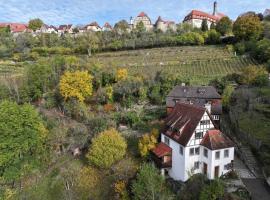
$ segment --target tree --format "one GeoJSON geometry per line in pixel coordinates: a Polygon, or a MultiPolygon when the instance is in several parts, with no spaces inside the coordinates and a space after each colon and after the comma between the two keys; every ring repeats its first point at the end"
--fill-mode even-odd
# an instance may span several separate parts
{"type": "Polygon", "coordinates": [[[227,85],[224,90],[222,97],[222,104],[226,109],[229,105],[231,100],[231,97],[234,91],[234,87],[231,85],[227,85]]]}
{"type": "Polygon", "coordinates": [[[149,134],[145,134],[139,139],[139,143],[138,145],[139,151],[142,157],[146,157],[149,153],[150,150],[154,149],[157,143],[157,138],[159,133],[157,129],[152,129],[151,133],[149,134]]]}
{"type": "Polygon", "coordinates": [[[3,178],[4,180],[11,181],[18,180],[25,171],[23,170],[30,169],[35,166],[37,159],[41,159],[41,157],[44,147],[43,145],[47,135],[47,131],[45,127],[41,118],[36,110],[32,106],[27,104],[23,105],[19,105],[13,102],[8,101],[4,101],[0,103],[0,179],[3,178]]]}
{"type": "Polygon", "coordinates": [[[132,191],[134,195],[134,199],[137,200],[142,200],[140,199],[149,200],[167,200],[172,199],[172,196],[170,192],[166,186],[165,178],[159,174],[159,172],[157,168],[156,168],[151,164],[143,164],[140,169],[135,181],[133,182],[132,187],[132,191]]]}
{"type": "Polygon", "coordinates": [[[237,39],[240,40],[246,40],[257,39],[261,36],[263,28],[262,24],[259,18],[255,15],[246,15],[238,17],[233,26],[233,32],[237,39]]]}
{"type": "Polygon", "coordinates": [[[35,19],[33,19],[29,21],[28,26],[31,30],[35,31],[41,28],[43,24],[43,21],[41,19],[37,18],[35,19]]]}
{"type": "Polygon", "coordinates": [[[220,43],[220,35],[221,37],[220,32],[219,34],[216,30],[212,29],[213,30],[210,30],[206,32],[205,33],[206,38],[205,41],[207,44],[216,44],[220,43]]]}
{"type": "Polygon", "coordinates": [[[138,33],[142,33],[146,31],[146,29],[143,22],[141,21],[136,25],[136,29],[138,33]]]}
{"type": "Polygon", "coordinates": [[[126,20],[122,20],[118,22],[117,22],[114,27],[114,28],[117,32],[121,34],[126,33],[129,27],[129,25],[127,21],[126,20]]]}
{"type": "Polygon", "coordinates": [[[86,71],[81,71],[69,72],[70,71],[66,72],[62,76],[60,80],[60,85],[59,83],[60,91],[61,95],[67,100],[71,98],[73,98],[77,99],[81,102],[83,102],[84,101],[86,97],[88,97],[92,95],[92,76],[86,71]]]}
{"type": "Polygon", "coordinates": [[[268,81],[268,75],[267,71],[264,67],[252,66],[247,66],[249,67],[245,67],[242,72],[242,83],[245,84],[259,86],[267,85],[268,81]]]}
{"type": "Polygon", "coordinates": [[[220,22],[219,20],[216,26],[216,31],[220,33],[223,36],[228,34],[231,33],[233,25],[232,22],[229,17],[225,17],[221,18],[220,22]]]}
{"type": "Polygon", "coordinates": [[[127,145],[125,140],[119,133],[119,132],[114,129],[110,129],[101,133],[92,140],[92,144],[86,156],[87,158],[90,162],[98,167],[103,168],[108,168],[112,166],[116,161],[118,161],[123,158],[126,153],[127,145]]]}
{"type": "Polygon", "coordinates": [[[224,187],[223,183],[219,180],[215,180],[211,182],[210,181],[210,185],[206,185],[203,189],[200,194],[200,200],[214,200],[221,199],[224,195],[224,187]]]}
{"type": "Polygon", "coordinates": [[[201,30],[205,32],[206,30],[207,32],[209,28],[208,27],[208,23],[206,19],[203,19],[202,22],[201,26],[201,30]]]}
{"type": "Polygon", "coordinates": [[[215,30],[216,29],[216,25],[213,21],[210,26],[210,30],[215,30]]]}
{"type": "Polygon", "coordinates": [[[122,69],[118,69],[117,71],[116,78],[118,81],[122,81],[127,79],[128,75],[128,73],[127,69],[123,68],[122,69]]]}

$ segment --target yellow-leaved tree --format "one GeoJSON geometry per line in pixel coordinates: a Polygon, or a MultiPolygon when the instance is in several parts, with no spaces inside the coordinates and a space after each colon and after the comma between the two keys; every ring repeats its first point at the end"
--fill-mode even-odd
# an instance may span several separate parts
{"type": "Polygon", "coordinates": [[[128,72],[127,69],[123,68],[122,69],[118,69],[117,72],[116,77],[117,81],[119,81],[126,80],[128,76],[128,72]]]}
{"type": "Polygon", "coordinates": [[[146,157],[149,153],[150,150],[154,149],[157,143],[157,140],[159,133],[157,129],[152,129],[152,130],[150,134],[148,133],[143,135],[139,140],[138,146],[140,154],[142,157],[146,157]]]}
{"type": "Polygon", "coordinates": [[[71,98],[75,98],[82,102],[84,101],[86,97],[88,97],[92,95],[93,88],[92,87],[92,76],[86,71],[79,71],[71,72],[67,71],[62,76],[60,80],[60,92],[63,97],[67,100],[71,98]]]}

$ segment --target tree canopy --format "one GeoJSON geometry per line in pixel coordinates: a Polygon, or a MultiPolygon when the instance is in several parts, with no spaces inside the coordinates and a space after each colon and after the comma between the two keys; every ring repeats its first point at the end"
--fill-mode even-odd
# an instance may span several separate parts
{"type": "Polygon", "coordinates": [[[29,168],[34,165],[34,160],[39,156],[43,149],[43,144],[47,135],[47,131],[43,124],[42,120],[36,110],[30,105],[19,105],[13,102],[4,101],[0,103],[0,177],[6,180],[14,180],[19,179],[22,174],[24,169],[29,168]]]}
{"type": "Polygon", "coordinates": [[[79,71],[71,72],[67,71],[62,76],[60,80],[60,92],[63,97],[67,100],[71,98],[74,98],[82,102],[86,99],[84,98],[91,96],[93,88],[92,87],[92,76],[86,71],[79,71]]]}
{"type": "Polygon", "coordinates": [[[245,15],[238,17],[233,26],[233,32],[237,39],[240,40],[245,40],[258,39],[261,34],[262,34],[263,27],[261,22],[258,16],[254,15],[245,15]]]}
{"type": "Polygon", "coordinates": [[[127,145],[125,139],[114,129],[110,129],[101,133],[92,140],[92,144],[86,157],[87,157],[90,162],[98,167],[103,168],[108,168],[117,161],[123,158],[126,153],[127,145]]]}
{"type": "Polygon", "coordinates": [[[217,32],[219,32],[222,36],[223,34],[223,36],[232,32],[233,23],[232,22],[229,17],[224,17],[217,23],[216,28],[217,32]]]}
{"type": "Polygon", "coordinates": [[[43,24],[43,21],[41,19],[37,18],[36,19],[32,19],[29,21],[28,26],[31,30],[35,31],[41,28],[43,24]]]}
{"type": "Polygon", "coordinates": [[[208,23],[206,19],[203,19],[201,26],[201,30],[205,32],[206,30],[207,32],[209,28],[208,27],[208,23]]]}

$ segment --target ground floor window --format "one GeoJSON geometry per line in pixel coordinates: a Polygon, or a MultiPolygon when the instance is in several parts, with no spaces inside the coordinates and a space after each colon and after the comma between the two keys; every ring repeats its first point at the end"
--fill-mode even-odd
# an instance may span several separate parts
{"type": "Polygon", "coordinates": [[[195,170],[200,168],[199,167],[200,162],[196,161],[198,162],[194,162],[194,168],[195,170]]]}

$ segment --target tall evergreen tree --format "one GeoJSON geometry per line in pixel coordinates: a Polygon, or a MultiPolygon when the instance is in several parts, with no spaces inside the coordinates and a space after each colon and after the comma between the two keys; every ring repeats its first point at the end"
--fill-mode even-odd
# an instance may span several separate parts
{"type": "Polygon", "coordinates": [[[202,22],[201,26],[201,30],[205,32],[208,31],[209,27],[208,29],[208,23],[206,19],[205,18],[202,22]]]}

